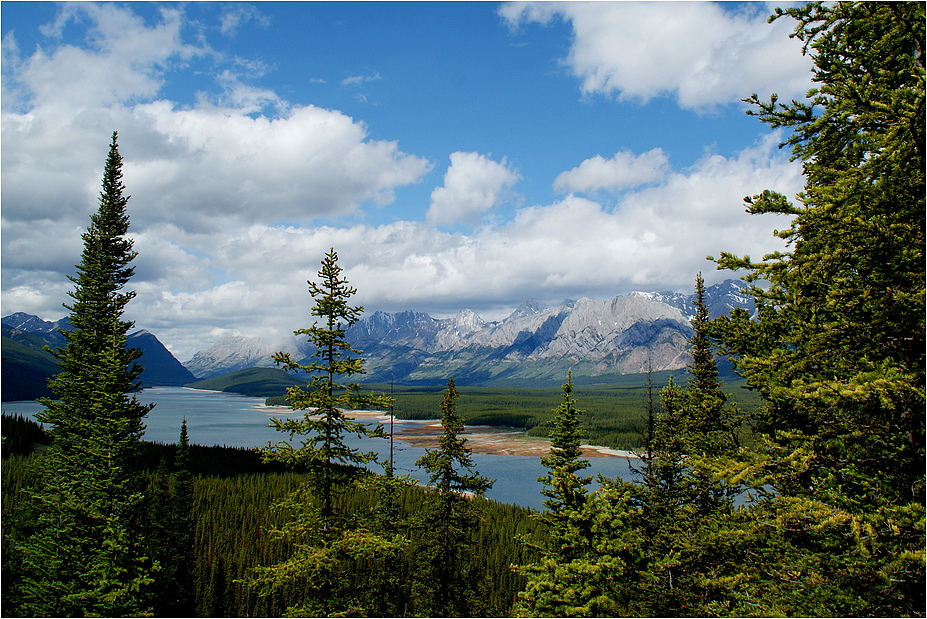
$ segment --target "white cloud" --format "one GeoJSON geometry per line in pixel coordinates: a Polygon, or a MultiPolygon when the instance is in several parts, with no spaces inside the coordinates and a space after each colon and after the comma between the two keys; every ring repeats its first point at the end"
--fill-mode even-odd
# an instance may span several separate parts
{"type": "Polygon", "coordinates": [[[669,161],[662,149],[656,148],[637,156],[628,150],[616,153],[614,157],[606,159],[599,155],[584,161],[577,167],[560,174],[554,182],[554,189],[560,192],[592,192],[600,190],[617,191],[659,181],[664,177],[669,168],[669,161]]]}
{"type": "MultiPolygon", "coordinates": [[[[424,311],[443,316],[468,306],[490,317],[502,317],[526,297],[553,304],[564,298],[592,297],[605,298],[632,290],[690,290],[697,271],[702,271],[710,284],[734,275],[717,271],[704,257],[724,251],[758,256],[784,247],[771,230],[788,226],[786,219],[774,215],[752,216],[745,214],[742,197],[770,187],[791,196],[802,187],[801,167],[776,148],[780,136],[772,135],[730,158],[707,154],[688,170],[669,170],[660,182],[622,193],[615,208],[574,194],[550,204],[519,208],[511,222],[483,226],[470,234],[445,232],[424,222],[399,221],[379,226],[320,227],[312,228],[259,224],[197,236],[175,236],[177,245],[189,248],[184,255],[167,244],[158,250],[188,278],[212,277],[212,284],[197,288],[189,284],[172,291],[166,279],[134,301],[136,314],[165,332],[164,339],[188,357],[225,334],[261,335],[272,341],[312,322],[306,279],[314,279],[323,254],[334,246],[349,282],[359,290],[355,301],[371,311],[424,311]],[[175,324],[178,315],[185,317],[183,331],[175,324]],[[221,278],[207,269],[222,268],[221,278]],[[195,260],[200,254],[209,256],[205,263],[195,260]]],[[[165,227],[163,236],[180,234],[165,227]]]]}
{"type": "Polygon", "coordinates": [[[91,23],[84,48],[62,43],[50,49],[38,48],[21,66],[14,78],[22,90],[28,90],[31,105],[71,114],[88,107],[108,106],[129,100],[154,96],[163,84],[163,72],[173,65],[212,53],[207,47],[184,43],[181,39],[181,30],[184,21],[182,11],[165,7],[160,10],[161,22],[149,28],[139,16],[115,6],[86,3],[64,5],[51,31],[59,32],[68,21],[85,18],[91,23]]]}
{"type": "MultiPolygon", "coordinates": [[[[553,204],[519,209],[511,223],[483,228],[471,235],[452,235],[406,223],[364,233],[368,258],[352,258],[349,276],[371,303],[406,309],[472,306],[480,309],[539,295],[552,302],[567,296],[608,296],[634,289],[689,289],[696,271],[713,269],[704,257],[722,250],[757,255],[783,247],[770,232],[785,223],[775,216],[750,216],[745,213],[741,197],[769,187],[792,195],[802,187],[801,164],[791,163],[776,147],[775,135],[730,158],[707,154],[689,170],[670,172],[660,184],[625,194],[613,210],[585,197],[569,196],[553,204]]],[[[708,280],[715,281],[731,275],[706,273],[708,280]]]]}
{"type": "Polygon", "coordinates": [[[568,57],[562,61],[580,81],[583,94],[615,95],[618,99],[645,102],[660,96],[674,96],[682,108],[701,110],[736,102],[755,93],[766,95],[776,92],[783,98],[803,96],[810,86],[811,59],[801,56],[801,43],[787,37],[795,25],[786,18],[769,25],[762,11],[738,12],[725,8],[722,3],[694,2],[673,3],[671,11],[664,2],[516,2],[503,5],[499,12],[512,28],[527,23],[548,24],[557,17],[572,24],[574,38],[568,57]]]}
{"type": "Polygon", "coordinates": [[[222,35],[229,37],[234,37],[242,25],[251,22],[255,23],[260,27],[266,29],[269,25],[270,21],[268,17],[260,12],[254,5],[243,3],[236,3],[222,13],[220,20],[220,31],[222,35]]]}
{"type": "MultiPolygon", "coordinates": [[[[730,158],[707,154],[688,170],[673,170],[660,148],[638,155],[623,150],[608,158],[594,156],[556,178],[557,189],[570,192],[621,191],[608,205],[578,195],[518,209],[508,222],[485,216],[506,201],[519,176],[508,162],[474,152],[453,152],[442,185],[434,189],[424,221],[399,221],[377,226],[341,220],[370,204],[390,204],[398,187],[420,182],[432,165],[425,159],[402,152],[396,142],[370,139],[365,125],[338,111],[287,102],[276,93],[248,82],[263,69],[225,58],[204,44],[190,45],[183,40],[184,12],[164,9],[159,22],[147,25],[123,7],[66,3],[60,24],[79,16],[91,24],[92,45],[52,44],[24,57],[10,35],[3,40],[2,183],[3,285],[2,314],[23,310],[50,319],[60,318],[74,264],[80,259],[80,235],[95,207],[109,136],[118,128],[136,248],[140,253],[132,286],[138,293],[126,316],[154,332],[184,361],[226,333],[278,338],[312,323],[306,280],[314,277],[323,254],[333,246],[367,310],[452,312],[467,306],[492,316],[510,309],[529,296],[552,304],[565,297],[594,296],[602,298],[634,289],[690,289],[695,271],[712,269],[703,256],[725,250],[756,255],[782,248],[770,229],[786,225],[772,216],[752,217],[743,213],[742,197],[770,187],[791,196],[801,188],[801,164],[788,162],[774,135],[730,158]],[[186,106],[167,100],[162,90],[166,74],[198,58],[210,68],[200,100],[186,106]],[[440,227],[457,223],[483,223],[475,231],[450,233],[440,227]]],[[[519,20],[547,8],[531,5],[519,20]]],[[[607,8],[576,7],[575,14],[607,8]]],[[[705,272],[709,282],[726,276],[705,272]]]]}
{"type": "Polygon", "coordinates": [[[345,78],[340,82],[340,86],[357,86],[382,79],[382,78],[378,71],[368,75],[356,75],[345,78]]]}
{"type": "Polygon", "coordinates": [[[445,175],[443,186],[434,189],[431,195],[431,202],[427,215],[428,221],[435,225],[450,225],[456,223],[477,224],[484,213],[500,203],[505,195],[505,190],[515,184],[520,176],[508,168],[505,158],[500,163],[476,152],[455,152],[450,155],[451,163],[445,175]]]}
{"type": "Polygon", "coordinates": [[[273,118],[231,114],[229,109],[176,110],[169,102],[163,101],[136,107],[135,115],[158,143],[162,155],[136,157],[126,167],[126,182],[132,181],[133,191],[146,197],[146,218],[177,222],[186,227],[201,229],[261,221],[290,221],[309,222],[314,219],[355,214],[364,202],[372,201],[383,206],[393,201],[395,187],[418,182],[430,166],[426,160],[400,152],[395,142],[368,141],[365,126],[340,113],[311,106],[293,106],[285,116],[273,118]]]}
{"type": "Polygon", "coordinates": [[[400,152],[396,142],[369,140],[366,126],[339,112],[308,105],[290,105],[271,90],[249,85],[237,71],[244,65],[239,59],[230,59],[231,68],[220,68],[223,62],[207,46],[192,47],[180,38],[184,17],[181,11],[162,9],[160,22],[150,26],[124,8],[88,4],[67,7],[60,22],[79,14],[90,22],[91,43],[81,48],[65,44],[39,50],[20,60],[13,38],[4,41],[4,91],[16,94],[16,106],[9,106],[5,97],[2,118],[2,193],[4,222],[47,220],[85,223],[85,217],[95,208],[101,169],[111,131],[119,130],[127,186],[136,197],[131,204],[135,229],[167,221],[201,231],[260,221],[310,222],[315,219],[356,214],[364,203],[389,204],[397,187],[418,182],[431,167],[427,160],[400,152]],[[193,107],[155,98],[163,85],[163,70],[196,55],[215,59],[214,94],[203,94],[193,107]]]}

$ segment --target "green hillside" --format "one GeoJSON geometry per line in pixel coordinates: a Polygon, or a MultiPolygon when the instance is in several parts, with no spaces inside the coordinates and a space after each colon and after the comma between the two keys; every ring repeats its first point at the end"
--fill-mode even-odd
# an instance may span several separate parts
{"type": "Polygon", "coordinates": [[[7,337],[2,337],[2,401],[21,400],[29,400],[52,395],[47,386],[47,379],[58,373],[60,369],[54,357],[44,350],[33,348],[7,337]]]}
{"type": "Polygon", "coordinates": [[[217,377],[201,380],[185,385],[191,388],[236,393],[253,397],[268,397],[284,395],[286,388],[294,386],[300,383],[300,379],[292,374],[273,368],[248,368],[217,377]]]}

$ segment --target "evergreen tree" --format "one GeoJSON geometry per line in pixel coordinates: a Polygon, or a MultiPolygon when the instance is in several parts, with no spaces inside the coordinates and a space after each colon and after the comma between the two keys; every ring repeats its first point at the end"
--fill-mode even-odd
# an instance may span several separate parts
{"type": "Polygon", "coordinates": [[[122,320],[122,314],[135,293],[122,291],[133,274],[133,241],[126,236],[129,224],[122,180],[122,161],[114,132],[105,166],[98,209],[83,237],[84,247],[69,305],[71,330],[61,331],[67,342],[64,348],[54,351],[62,371],[48,382],[57,399],[42,399],[45,409],[36,416],[47,427],[53,443],[38,463],[42,483],[34,494],[38,516],[36,530],[23,547],[24,570],[23,613],[34,616],[100,615],[122,616],[147,614],[151,610],[150,589],[156,567],[145,553],[146,545],[140,535],[144,485],[134,464],[144,427],[142,420],[150,409],[131,396],[142,368],[133,362],[142,354],[136,349],[126,349],[127,333],[134,323],[122,320]]]}
{"type": "Polygon", "coordinates": [[[539,479],[545,486],[542,492],[547,498],[543,503],[547,509],[538,518],[549,526],[550,538],[538,563],[520,567],[520,571],[529,578],[525,589],[520,595],[516,609],[519,614],[531,616],[537,615],[574,616],[585,601],[570,595],[573,591],[563,579],[564,572],[573,561],[585,559],[592,550],[591,525],[585,505],[587,498],[587,487],[592,477],[582,477],[576,474],[589,466],[589,461],[582,458],[581,441],[583,437],[582,418],[583,411],[576,409],[571,374],[568,374],[568,381],[562,385],[563,400],[555,412],[554,427],[549,436],[551,443],[549,455],[541,458],[541,463],[549,472],[539,479]]]}
{"type": "Polygon", "coordinates": [[[789,16],[798,22],[794,34],[814,60],[815,87],[804,101],[747,99],[762,122],[792,131],[785,143],[803,164],[806,186],[795,203],[769,190],[746,200],[749,213],[781,213],[793,217],[791,227],[775,234],[788,242],[789,252],[767,255],[759,262],[722,253],[720,267],[748,270],[747,282],[767,281],[750,289],[758,308],[758,321],[739,311],[718,322],[718,340],[738,371],[767,403],[755,414],[756,449],[730,464],[729,471],[749,483],[761,499],[732,535],[753,546],[729,581],[738,594],[734,613],[759,605],[772,614],[899,616],[924,613],[925,201],[925,11],[923,2],[849,3],[817,4],[777,12],[773,19],[789,16]]]}
{"type": "Polygon", "coordinates": [[[492,485],[493,481],[481,476],[475,471],[470,449],[466,445],[466,439],[458,436],[464,429],[464,419],[456,413],[456,402],[459,396],[452,377],[442,397],[441,406],[443,431],[437,449],[429,450],[415,463],[430,474],[428,486],[435,491],[435,502],[424,520],[427,530],[422,569],[423,575],[420,596],[427,599],[426,607],[421,610],[432,616],[471,616],[476,614],[476,585],[472,571],[466,568],[478,517],[471,498],[466,493],[481,497],[492,485]]]}
{"type": "Polygon", "coordinates": [[[681,388],[672,378],[660,393],[661,411],[652,413],[652,429],[649,433],[643,478],[639,487],[624,490],[632,505],[619,507],[619,512],[637,510],[640,539],[647,540],[639,551],[637,568],[617,589],[616,600],[621,600],[623,612],[637,615],[680,616],[705,614],[705,604],[719,594],[707,578],[716,564],[727,561],[717,540],[716,530],[733,511],[733,499],[740,488],[715,474],[717,460],[737,452],[740,413],[723,392],[709,335],[709,314],[704,296],[704,283],[700,273],[696,278],[695,314],[692,320],[693,334],[690,339],[692,360],[688,367],[688,384],[681,388]]]}
{"type": "Polygon", "coordinates": [[[357,582],[344,574],[347,567],[359,561],[365,562],[399,550],[405,545],[401,537],[377,535],[357,514],[339,514],[335,507],[335,496],[353,487],[364,474],[361,466],[375,461],[375,452],[365,452],[347,445],[346,435],[385,437],[382,426],[372,429],[349,418],[345,413],[350,410],[388,407],[391,399],[377,394],[361,395],[359,385],[339,381],[364,372],[364,361],[345,339],[346,329],[360,318],[364,307],[350,305],[349,300],[356,292],[342,276],[336,252],[332,249],[324,258],[319,273],[320,283],[308,281],[310,293],[316,301],[311,314],[322,319],[322,324],[295,331],[295,335],[305,335],[314,348],[310,363],[305,365],[293,360],[289,353],[277,353],[274,360],[288,371],[307,372],[313,376],[306,387],[295,386],[286,391],[291,409],[305,411],[303,418],[282,420],[273,418],[270,426],[289,434],[290,439],[261,450],[264,460],[282,462],[310,475],[309,482],[274,506],[284,514],[285,523],[270,533],[293,544],[294,552],[291,557],[273,566],[257,568],[249,582],[262,596],[296,585],[305,591],[304,601],[287,609],[290,615],[346,613],[364,613],[371,597],[357,588],[357,582]],[[303,437],[301,446],[291,442],[296,435],[303,437]]]}
{"type": "Polygon", "coordinates": [[[732,504],[732,497],[741,490],[736,484],[729,484],[714,471],[717,460],[735,454],[740,447],[739,432],[743,419],[742,413],[722,390],[713,345],[709,336],[711,328],[710,314],[705,301],[704,281],[700,272],[695,281],[695,314],[692,319],[693,334],[690,340],[692,360],[688,367],[688,381],[686,389],[680,389],[671,383],[661,395],[664,412],[661,425],[662,443],[668,446],[669,459],[675,459],[682,455],[686,460],[686,473],[690,486],[684,502],[697,506],[702,513],[707,514],[717,510],[728,512],[732,504]]]}
{"type": "Polygon", "coordinates": [[[389,407],[390,398],[377,394],[361,394],[359,384],[338,381],[365,372],[363,358],[351,356],[359,353],[345,339],[346,330],[360,318],[364,307],[349,305],[349,300],[356,292],[341,275],[337,253],[332,249],[324,258],[319,273],[320,283],[308,281],[310,293],[316,301],[311,314],[323,319],[323,324],[293,331],[296,336],[305,335],[314,349],[309,365],[300,364],[287,353],[276,353],[273,360],[287,371],[306,372],[313,376],[306,387],[297,386],[287,389],[287,400],[291,409],[306,411],[302,419],[272,420],[271,427],[290,435],[290,440],[297,435],[304,437],[302,446],[294,447],[288,440],[261,451],[267,460],[279,461],[307,471],[317,477],[313,483],[320,496],[323,517],[331,517],[334,493],[349,486],[348,482],[362,470],[358,466],[375,461],[375,452],[364,452],[346,445],[345,435],[386,437],[381,425],[372,429],[345,416],[345,411],[360,409],[389,407]]]}
{"type": "Polygon", "coordinates": [[[696,280],[696,314],[693,319],[692,356],[687,387],[679,387],[672,379],[661,392],[661,410],[656,410],[650,397],[640,482],[602,479],[602,489],[585,497],[576,510],[563,512],[561,521],[552,528],[553,550],[527,571],[530,579],[517,611],[527,615],[558,616],[676,616],[704,615],[707,607],[724,592],[710,582],[716,565],[726,562],[725,547],[719,544],[717,530],[732,512],[735,488],[717,477],[713,467],[717,458],[736,452],[739,415],[723,393],[708,332],[709,324],[701,275],[696,280]],[[582,539],[582,545],[572,546],[571,540],[582,539]],[[564,540],[557,530],[570,532],[564,540]],[[569,552],[558,552],[558,544],[569,552]]]}
{"type": "MultiPolygon", "coordinates": [[[[543,502],[548,511],[547,521],[553,528],[554,540],[557,535],[556,531],[563,531],[563,527],[558,525],[569,521],[571,512],[578,511],[584,502],[591,477],[579,477],[577,472],[589,467],[589,461],[582,458],[581,442],[584,436],[582,425],[582,416],[584,412],[575,408],[576,400],[572,397],[573,389],[571,373],[568,373],[568,381],[562,385],[563,401],[555,411],[554,428],[549,437],[551,444],[549,456],[541,458],[541,463],[548,471],[547,476],[538,479],[546,485],[542,493],[548,498],[543,502]]],[[[561,540],[561,552],[568,552],[565,540],[561,540]]]]}
{"type": "Polygon", "coordinates": [[[194,546],[192,513],[193,505],[193,479],[189,466],[190,449],[186,418],[182,422],[179,441],[176,448],[172,472],[168,476],[168,485],[163,520],[159,523],[164,533],[163,538],[166,543],[164,557],[161,561],[162,567],[161,606],[155,614],[162,616],[193,616],[195,612],[193,585],[193,550],[194,546]]]}

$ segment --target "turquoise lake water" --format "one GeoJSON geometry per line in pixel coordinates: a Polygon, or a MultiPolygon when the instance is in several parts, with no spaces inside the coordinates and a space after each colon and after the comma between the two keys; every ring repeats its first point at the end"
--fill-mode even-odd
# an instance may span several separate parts
{"type": "MultiPolygon", "coordinates": [[[[240,447],[259,447],[286,437],[267,426],[271,417],[282,418],[299,414],[284,408],[264,406],[264,399],[177,387],[145,389],[138,394],[139,400],[145,403],[154,403],[155,407],[145,420],[146,425],[145,440],[172,443],[178,442],[182,420],[186,417],[190,442],[203,445],[222,445],[240,447]]],[[[497,479],[487,496],[493,500],[541,509],[544,497],[539,493],[543,486],[536,479],[546,473],[538,457],[479,454],[472,454],[479,475],[497,479]]],[[[427,475],[413,464],[424,453],[424,449],[396,440],[394,444],[394,461],[397,474],[408,474],[421,483],[427,482],[427,475]]],[[[591,465],[585,472],[589,475],[604,475],[611,478],[620,477],[628,479],[633,475],[628,459],[620,457],[589,457],[591,465]]],[[[41,405],[33,401],[2,402],[2,412],[9,414],[20,414],[31,417],[41,410],[41,405]]],[[[385,439],[358,439],[350,436],[349,444],[379,453],[381,458],[389,458],[389,441],[385,439]]],[[[395,431],[399,431],[404,424],[415,424],[423,422],[395,420],[395,431]]],[[[371,466],[372,470],[379,471],[379,467],[371,466]]]]}

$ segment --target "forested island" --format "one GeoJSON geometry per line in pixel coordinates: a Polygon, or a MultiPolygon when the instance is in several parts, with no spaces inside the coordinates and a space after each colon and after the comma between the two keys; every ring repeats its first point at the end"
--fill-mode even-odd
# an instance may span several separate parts
{"type": "Polygon", "coordinates": [[[126,290],[135,269],[116,133],[106,159],[99,205],[84,236],[64,346],[54,352],[61,365],[36,423],[20,418],[3,419],[3,616],[923,616],[925,612],[925,29],[924,3],[847,3],[779,9],[773,19],[795,19],[797,37],[814,60],[816,87],[803,102],[750,96],[751,113],[770,126],[788,131],[784,144],[804,165],[805,188],[795,201],[769,190],[745,199],[748,212],[785,214],[792,223],[775,234],[788,242],[788,251],[755,258],[720,252],[717,268],[738,270],[758,310],[708,318],[702,276],[693,274],[696,304],[688,376],[652,385],[641,405],[636,480],[601,479],[593,492],[581,446],[588,436],[581,392],[568,373],[546,430],[551,450],[543,457],[545,509],[540,513],[484,499],[493,482],[475,469],[452,375],[433,405],[442,433],[416,464],[429,475],[424,488],[395,473],[387,460],[382,476],[365,470],[377,456],[346,444],[347,435],[386,437],[386,427],[358,423],[348,411],[391,409],[388,392],[360,389],[365,360],[344,334],[363,312],[332,248],[309,287],[314,325],[296,330],[316,351],[307,363],[280,352],[274,360],[295,377],[285,402],[302,416],[272,420],[281,440],[258,451],[190,445],[184,424],[174,446],[141,441],[148,408],[136,399],[139,351],[125,346],[132,323],[122,315],[136,293],[126,290]],[[716,355],[724,356],[761,400],[754,411],[736,405],[719,376],[716,355]]]}

